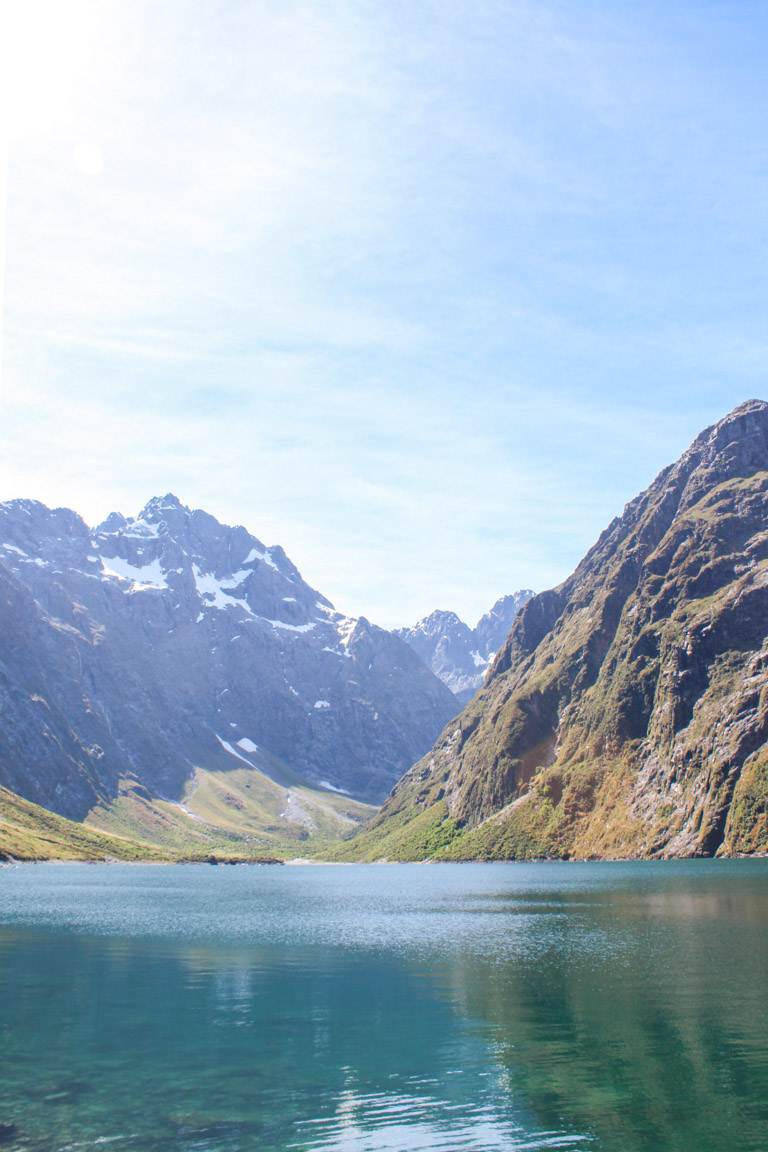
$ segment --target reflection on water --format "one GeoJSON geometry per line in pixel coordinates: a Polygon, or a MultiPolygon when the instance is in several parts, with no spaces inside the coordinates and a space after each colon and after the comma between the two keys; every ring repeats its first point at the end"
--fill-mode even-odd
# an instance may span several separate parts
{"type": "Polygon", "coordinates": [[[298,868],[35,866],[0,870],[0,1146],[33,1152],[107,1146],[118,1152],[266,1152],[288,1149],[335,1152],[561,1149],[630,1152],[764,1152],[768,1115],[768,861],[702,862],[664,864],[419,866],[298,868]]]}

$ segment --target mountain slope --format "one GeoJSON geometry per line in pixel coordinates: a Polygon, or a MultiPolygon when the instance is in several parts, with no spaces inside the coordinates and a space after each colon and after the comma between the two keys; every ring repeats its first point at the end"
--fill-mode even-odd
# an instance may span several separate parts
{"type": "Polygon", "coordinates": [[[246,765],[225,772],[198,768],[186,782],[178,799],[159,797],[132,779],[120,780],[117,796],[92,808],[87,817],[87,825],[108,835],[133,838],[157,845],[167,852],[191,856],[210,854],[304,856],[336,838],[348,834],[373,816],[375,809],[340,793],[313,788],[300,778],[274,766],[272,776],[246,765]]]}
{"type": "Polygon", "coordinates": [[[454,698],[400,639],[364,620],[347,619],[306,583],[280,548],[267,548],[243,528],[226,527],[202,511],[190,511],[171,495],[151,501],[135,519],[114,514],[94,531],[68,509],[51,510],[31,500],[0,504],[0,784],[28,799],[74,819],[98,818],[103,824],[116,804],[124,818],[128,791],[135,809],[183,801],[197,772],[230,775],[251,771],[263,818],[264,834],[300,841],[317,832],[338,835],[368,812],[357,801],[379,801],[408,764],[425,751],[456,708],[454,698]]]}
{"type": "Polygon", "coordinates": [[[521,590],[499,599],[487,614],[483,616],[474,629],[470,629],[454,612],[437,610],[411,627],[395,631],[410,646],[454,694],[461,703],[466,703],[482,685],[485,674],[496,652],[506,639],[516,615],[533,594],[531,590],[521,590]]]}
{"type": "Polygon", "coordinates": [[[98,860],[115,859],[127,861],[168,860],[169,856],[151,845],[119,837],[104,835],[81,824],[76,823],[22,799],[4,788],[0,788],[0,860],[98,860]]]}
{"type": "Polygon", "coordinates": [[[396,787],[380,816],[348,849],[364,857],[505,858],[539,856],[655,856],[768,851],[768,404],[752,400],[700,435],[678,463],[668,468],[612,523],[566,582],[532,599],[519,615],[482,691],[396,787]]]}

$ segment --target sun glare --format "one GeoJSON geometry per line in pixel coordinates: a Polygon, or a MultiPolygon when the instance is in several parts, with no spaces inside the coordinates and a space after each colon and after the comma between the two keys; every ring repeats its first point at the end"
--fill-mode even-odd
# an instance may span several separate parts
{"type": "Polygon", "coordinates": [[[23,4],[5,5],[0,17],[1,25],[4,126],[4,136],[11,144],[32,138],[44,138],[76,131],[78,114],[87,95],[87,84],[99,27],[103,24],[106,6],[79,1],[63,3],[52,0],[28,0],[23,4]]]}

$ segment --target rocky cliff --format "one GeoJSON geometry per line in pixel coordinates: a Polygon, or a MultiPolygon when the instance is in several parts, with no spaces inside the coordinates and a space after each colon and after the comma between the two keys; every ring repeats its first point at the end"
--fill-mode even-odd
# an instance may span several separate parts
{"type": "Polygon", "coordinates": [[[377,820],[356,842],[360,856],[469,858],[678,856],[768,852],[768,404],[752,400],[700,435],[679,461],[664,471],[608,528],[563,585],[532,598],[519,615],[490,672],[486,686],[398,785],[377,820]]]}
{"type": "Polygon", "coordinates": [[[19,499],[0,506],[0,783],[21,796],[76,820],[112,804],[127,785],[145,801],[179,801],[198,770],[245,776],[239,791],[222,791],[234,821],[254,771],[277,785],[260,799],[262,823],[307,831],[319,823],[308,807],[307,787],[321,793],[346,827],[361,811],[344,797],[380,801],[406,766],[426,750],[457,707],[454,697],[399,638],[363,619],[346,618],[305,582],[280,547],[268,548],[241,527],[227,527],[202,511],[191,511],[171,495],[153,500],[133,519],[114,514],[94,530],[73,512],[19,499]]]}

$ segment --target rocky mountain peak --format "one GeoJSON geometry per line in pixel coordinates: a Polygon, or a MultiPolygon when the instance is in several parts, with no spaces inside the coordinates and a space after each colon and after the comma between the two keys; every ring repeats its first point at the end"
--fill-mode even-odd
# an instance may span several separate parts
{"type": "MultiPolygon", "coordinates": [[[[67,815],[80,817],[96,803],[111,803],[125,780],[139,781],[154,797],[176,798],[197,768],[218,772],[251,767],[268,775],[276,769],[305,785],[341,791],[362,799],[380,799],[457,709],[452,695],[400,640],[365,620],[346,617],[306,582],[280,547],[268,547],[243,527],[223,524],[202,510],[190,510],[171,494],[149,501],[135,518],[114,513],[92,530],[72,511],[21,500],[0,505],[0,628],[6,640],[0,656],[0,784],[67,815]]],[[[286,813],[274,812],[278,830],[286,813]]],[[[292,803],[284,812],[301,811],[292,803]]]]}
{"type": "Polygon", "coordinates": [[[471,635],[471,631],[455,612],[448,610],[437,609],[416,623],[413,628],[420,631],[429,637],[440,636],[450,633],[471,635]]]}
{"type": "Polygon", "coordinates": [[[768,402],[758,399],[751,399],[737,406],[717,422],[706,429],[696,438],[688,451],[692,452],[705,448],[721,449],[725,445],[733,442],[749,440],[755,436],[768,434],[768,402]]]}
{"type": "Polygon", "coordinates": [[[49,563],[65,564],[78,563],[87,550],[89,537],[89,530],[83,519],[71,510],[64,508],[50,509],[39,501],[19,499],[0,504],[0,558],[14,558],[16,563],[41,566],[44,562],[39,554],[41,547],[45,552],[49,563]]]}
{"type": "Polygon", "coordinates": [[[277,626],[310,629],[331,625],[337,614],[330,602],[307,584],[280,547],[268,547],[241,526],[227,526],[203,510],[191,510],[172,494],[151,499],[136,517],[111,516],[93,532],[91,542],[92,558],[100,562],[103,575],[113,581],[126,581],[133,591],[167,591],[175,597],[178,610],[184,610],[192,619],[211,611],[229,610],[277,626]]]}
{"type": "Polygon", "coordinates": [[[500,598],[489,612],[483,616],[474,629],[470,628],[454,611],[436,610],[410,628],[398,630],[397,634],[407,642],[455,694],[462,703],[468,700],[482,686],[483,678],[496,650],[506,638],[517,612],[533,593],[523,590],[500,598]]]}
{"type": "Polygon", "coordinates": [[[519,612],[534,595],[531,589],[523,589],[499,598],[489,611],[479,620],[474,632],[478,642],[478,649],[483,652],[489,662],[506,639],[519,612]]]}
{"type": "Polygon", "coordinates": [[[109,533],[116,532],[125,527],[127,523],[127,518],[117,511],[113,511],[99,524],[94,529],[94,533],[109,533]]]}
{"type": "Polygon", "coordinates": [[[152,523],[159,523],[168,519],[172,521],[180,517],[188,517],[191,513],[190,509],[186,506],[172,493],[168,493],[164,496],[151,498],[142,509],[136,519],[143,522],[152,523]]]}
{"type": "Polygon", "coordinates": [[[679,463],[676,469],[689,475],[680,501],[683,506],[693,506],[704,491],[727,479],[750,475],[764,466],[768,453],[768,404],[758,400],[751,400],[739,406],[721,420],[703,432],[694,442],[679,463]]]}
{"type": "Polygon", "coordinates": [[[389,806],[404,827],[404,810],[443,805],[460,834],[455,852],[470,855],[694,855],[768,850],[768,416],[768,404],[750,400],[700,434],[676,463],[667,468],[609,526],[569,578],[558,587],[533,597],[518,615],[481,691],[429,754],[399,785],[389,806]]]}

